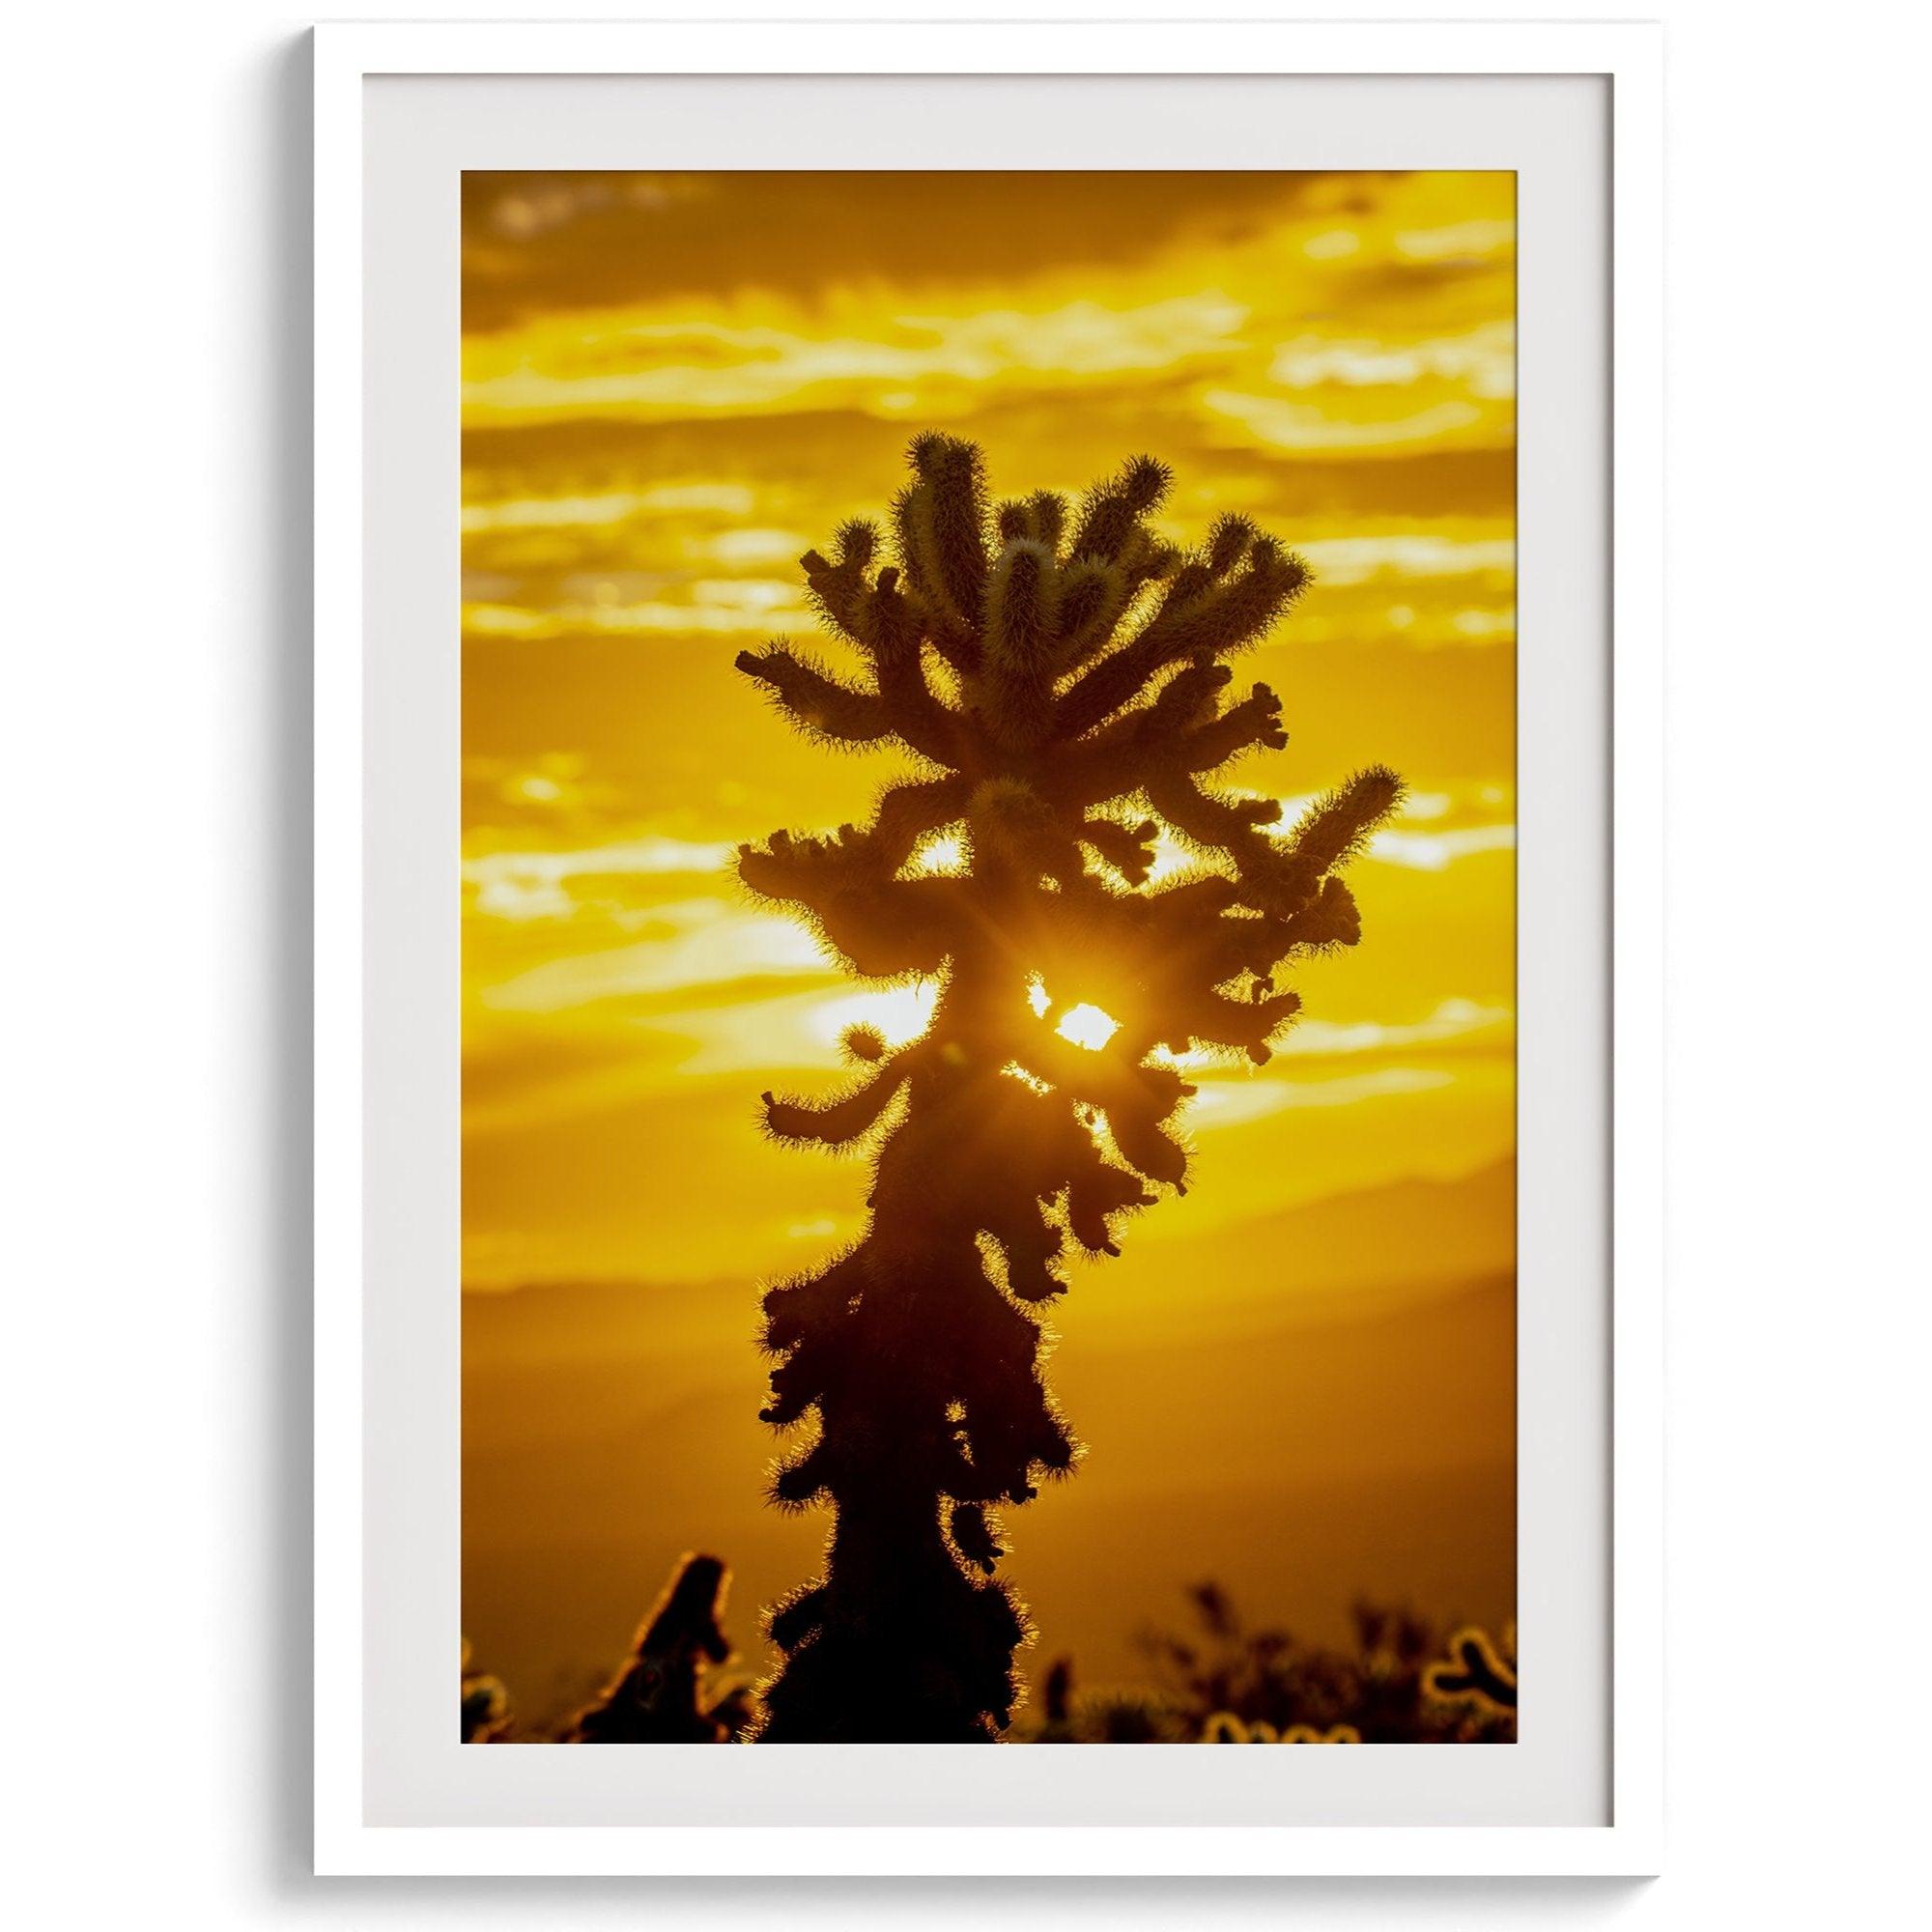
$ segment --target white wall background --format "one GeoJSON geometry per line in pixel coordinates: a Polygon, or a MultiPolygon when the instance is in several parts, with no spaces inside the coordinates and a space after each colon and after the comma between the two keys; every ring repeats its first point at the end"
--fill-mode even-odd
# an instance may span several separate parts
{"type": "MultiPolygon", "coordinates": [[[[14,17],[4,68],[5,219],[0,219],[7,1192],[4,1392],[11,1581],[1,1600],[11,1902],[35,1927],[175,1919],[204,1927],[629,1921],[1095,1924],[1256,1920],[1292,1912],[1308,1924],[1537,1924],[1620,1918],[1647,1928],[1814,1919],[1883,1926],[1923,1911],[1921,1832],[1932,1653],[1926,1595],[1926,36],[1911,11],[1870,0],[1669,1],[1671,781],[1670,1873],[1656,1884],[824,1886],[316,1882],[306,1876],[307,185],[305,21],[250,0],[36,9],[14,17]]],[[[357,0],[361,16],[416,17],[426,10],[357,0]]]]}

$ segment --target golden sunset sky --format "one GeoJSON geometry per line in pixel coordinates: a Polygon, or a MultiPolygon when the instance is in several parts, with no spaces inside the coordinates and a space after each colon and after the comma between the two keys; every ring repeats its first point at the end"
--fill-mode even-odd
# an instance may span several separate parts
{"type": "Polygon", "coordinates": [[[1144,449],[1175,469],[1166,533],[1192,542],[1221,510],[1243,510],[1308,559],[1314,589],[1239,671],[1282,692],[1291,746],[1236,768],[1236,785],[1294,803],[1373,759],[1404,773],[1409,803],[1351,873],[1365,942],[1296,975],[1306,1013],[1266,1068],[1202,1068],[1191,1188],[1130,1225],[1122,1260],[1081,1270],[1055,1309],[1054,1384],[1091,1453],[1075,1479],[1012,1519],[1010,1571],[1041,1624],[1039,1658],[1068,1648],[1103,1675],[1130,1675],[1132,1627],[1169,1614],[1179,1583],[1217,1574],[1259,1612],[1324,1627],[1358,1588],[1409,1597],[1430,1613],[1504,1621],[1514,1601],[1514,185],[1508,175],[469,175],[463,213],[465,1628],[534,1714],[614,1656],[678,1549],[709,1545],[738,1569],[731,1632],[754,1662],[756,1602],[810,1573],[824,1522],[765,1513],[753,1301],[759,1280],[810,1267],[859,1229],[864,1167],[772,1147],[753,1128],[757,1093],[838,1082],[841,1029],[862,1018],[903,1039],[922,1027],[921,988],[866,988],[833,971],[801,926],[745,897],[730,869],[737,841],[857,818],[895,766],[890,753],[833,753],[793,737],[731,662],[764,638],[817,631],[795,561],[844,519],[884,509],[915,429],[942,426],[983,443],[996,494],[1079,488],[1144,449]]]}

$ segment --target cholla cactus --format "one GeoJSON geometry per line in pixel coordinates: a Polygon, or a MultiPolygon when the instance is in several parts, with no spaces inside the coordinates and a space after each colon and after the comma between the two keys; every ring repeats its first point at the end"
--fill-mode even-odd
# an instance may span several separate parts
{"type": "Polygon", "coordinates": [[[1456,1633],[1449,1641],[1449,1660],[1433,1663],[1423,1675],[1428,1694],[1442,1701],[1467,1700],[1481,1710],[1516,1712],[1518,1704],[1518,1679],[1514,1657],[1513,1632],[1506,1632],[1504,1643],[1499,1647],[1485,1631],[1471,1626],[1456,1633]]]}
{"type": "Polygon", "coordinates": [[[464,1744],[500,1742],[507,1737],[510,1727],[510,1699],[506,1689],[494,1675],[471,1671],[471,1645],[467,1637],[462,1639],[460,1735],[464,1744]]]}
{"type": "Polygon", "coordinates": [[[1239,516],[1222,517],[1200,551],[1183,554],[1148,526],[1170,481],[1164,466],[1141,456],[1075,505],[1051,493],[990,504],[977,446],[928,433],[911,444],[912,481],[894,503],[892,563],[872,524],[854,522],[802,566],[829,626],[859,648],[865,673],[851,681],[780,643],[737,659],[803,733],[843,745],[895,744],[930,769],[885,789],[869,825],[742,847],[738,869],[752,891],[803,911],[826,946],[862,979],[937,978],[940,997],[925,1034],[894,1051],[877,1033],[855,1028],[846,1045],[866,1070],[850,1091],[817,1103],[764,1095],[768,1129],[785,1142],[867,1148],[872,1178],[865,1237],[820,1271],[767,1294],[765,1343],[780,1359],[765,1418],[781,1428],[815,1415],[815,1440],[777,1469],[774,1499],[794,1507],[828,1498],[837,1513],[825,1577],[778,1608],[769,1628],[788,1661],[766,1691],[765,1741],[990,1741],[1011,1720],[1022,1607],[991,1576],[1003,1548],[995,1505],[1023,1503],[1074,1462],[1075,1444],[1040,1379],[1036,1306],[1064,1291],[1066,1245],[1113,1256],[1120,1217],[1184,1184],[1188,1157],[1173,1122],[1192,1091],[1174,1056],[1196,1045],[1264,1061],[1300,1002],[1274,980],[1286,960],[1359,938],[1357,909],[1336,872],[1399,801],[1400,781],[1379,766],[1360,772],[1278,836],[1279,802],[1214,790],[1208,776],[1246,751],[1286,745],[1277,696],[1263,684],[1230,703],[1227,656],[1260,639],[1309,581],[1303,564],[1239,516]],[[1150,879],[1161,821],[1206,863],[1154,887],[1150,879]],[[968,867],[949,877],[914,866],[925,842],[952,829],[968,867]]]}
{"type": "Polygon", "coordinates": [[[639,1632],[630,1657],[611,1683],[569,1724],[564,1741],[582,1744],[672,1743],[719,1743],[727,1741],[733,1726],[701,1699],[707,1666],[724,1662],[731,1653],[720,1622],[728,1571],[715,1555],[686,1554],[639,1632]]]}
{"type": "Polygon", "coordinates": [[[1224,1711],[1211,1714],[1203,1729],[1201,1742],[1211,1744],[1309,1744],[1349,1745],[1361,1744],[1360,1732],[1352,1724],[1339,1723],[1326,1730],[1308,1724],[1293,1724],[1280,1730],[1264,1720],[1246,1721],[1235,1713],[1224,1711]]]}

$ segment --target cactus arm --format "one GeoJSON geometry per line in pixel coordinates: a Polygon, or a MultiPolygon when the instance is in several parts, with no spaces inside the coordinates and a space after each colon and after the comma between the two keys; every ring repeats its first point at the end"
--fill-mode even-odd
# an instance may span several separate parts
{"type": "Polygon", "coordinates": [[[759,652],[740,652],[734,668],[767,687],[782,713],[805,734],[846,743],[863,744],[876,741],[892,733],[893,724],[876,692],[867,692],[834,677],[812,662],[784,647],[772,643],[759,652]]]}
{"type": "Polygon", "coordinates": [[[873,1074],[847,1093],[825,1101],[780,1100],[769,1092],[761,1095],[767,1131],[776,1139],[796,1144],[813,1143],[825,1146],[847,1146],[876,1125],[911,1071],[912,1055],[907,1052],[882,1064],[873,1074]]]}
{"type": "Polygon", "coordinates": [[[1274,750],[1285,749],[1289,739],[1281,724],[1281,700],[1266,685],[1257,684],[1246,697],[1190,732],[1179,747],[1179,765],[1189,774],[1204,774],[1257,747],[1274,750]]]}

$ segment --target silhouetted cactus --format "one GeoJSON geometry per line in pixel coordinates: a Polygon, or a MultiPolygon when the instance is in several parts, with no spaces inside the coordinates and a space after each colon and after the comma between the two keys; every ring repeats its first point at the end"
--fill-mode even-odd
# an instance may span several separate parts
{"type": "Polygon", "coordinates": [[[1380,766],[1359,772],[1278,837],[1279,801],[1217,791],[1208,778],[1245,751],[1285,746],[1277,696],[1263,684],[1230,703],[1228,655],[1258,640],[1309,581],[1303,564],[1239,516],[1222,517],[1198,551],[1183,554],[1148,526],[1170,481],[1164,466],[1141,456],[1075,505],[1051,493],[992,504],[976,445],[930,433],[911,444],[912,480],[893,504],[893,562],[872,524],[854,522],[802,566],[829,627],[860,649],[864,672],[848,679],[781,642],[737,659],[802,733],[844,745],[894,743],[928,768],[884,790],[868,825],[741,848],[739,872],[753,892],[802,910],[827,947],[863,979],[937,976],[940,995],[927,1032],[895,1051],[861,1028],[846,1042],[866,1072],[830,1101],[764,1097],[768,1129],[784,1141],[867,1148],[872,1175],[865,1237],[825,1268],[767,1294],[765,1343],[779,1359],[766,1418],[781,1428],[815,1416],[815,1440],[776,1471],[774,1500],[794,1507],[828,1498],[837,1512],[825,1577],[777,1608],[769,1629],[787,1661],[766,1690],[765,1741],[991,1741],[1011,1719],[1022,1607],[991,1575],[1004,1548],[994,1505],[1026,1502],[1042,1475],[1066,1471],[1076,1446],[1041,1382],[1035,1306],[1063,1291],[1065,1243],[1111,1256],[1120,1217],[1184,1182],[1188,1158],[1172,1122],[1191,1092],[1172,1055],[1196,1045],[1264,1061],[1300,1004],[1273,977],[1295,954],[1357,941],[1357,911],[1336,872],[1399,802],[1400,781],[1380,766]],[[1161,822],[1208,862],[1153,889],[1148,883],[1161,822]],[[969,868],[950,877],[908,871],[925,840],[958,827],[969,868]]]}
{"type": "Polygon", "coordinates": [[[719,1621],[728,1574],[721,1559],[707,1555],[685,1555],[638,1634],[631,1656],[613,1681],[569,1724],[563,1741],[582,1744],[725,1743],[741,1719],[703,1705],[701,1694],[707,1665],[724,1662],[731,1651],[719,1621]]]}
{"type": "Polygon", "coordinates": [[[1071,1658],[1060,1657],[1048,1669],[1041,1688],[1040,1704],[1040,1726],[1033,1741],[1038,1743],[1068,1743],[1076,1741],[1072,1713],[1074,1674],[1071,1658]]]}
{"type": "Polygon", "coordinates": [[[1309,1724],[1293,1724],[1280,1731],[1264,1719],[1245,1720],[1233,1712],[1223,1711],[1210,1715],[1203,1728],[1200,1741],[1210,1744],[1306,1744],[1350,1745],[1362,1743],[1359,1733],[1352,1724],[1339,1723],[1324,1731],[1309,1724]]]}
{"type": "Polygon", "coordinates": [[[1425,1688],[1431,1696],[1447,1701],[1469,1699],[1481,1707],[1515,1713],[1518,1701],[1518,1681],[1513,1658],[1506,1657],[1486,1632],[1473,1627],[1460,1631],[1449,1640],[1449,1661],[1434,1662],[1424,1673],[1425,1688]]]}
{"type": "Polygon", "coordinates": [[[510,1699],[506,1688],[495,1676],[470,1670],[471,1647],[467,1637],[462,1640],[460,1722],[462,1743],[497,1743],[506,1739],[510,1724],[510,1699]]]}
{"type": "MultiPolygon", "coordinates": [[[[1196,1627],[1183,1634],[1151,1631],[1140,1638],[1173,1702],[1191,1725],[1190,1734],[1205,1743],[1507,1743],[1516,1739],[1516,1711],[1467,1687],[1435,1689],[1435,1674],[1463,1666],[1425,1661],[1482,1634],[1464,1630],[1447,1646],[1437,1627],[1412,1613],[1360,1601],[1353,1606],[1353,1649],[1305,1643],[1278,1627],[1246,1628],[1220,1588],[1205,1584],[1189,1592],[1196,1627]]],[[[1492,1647],[1493,1668],[1514,1672],[1506,1661],[1513,1643],[1507,1631],[1499,1654],[1492,1647]]]]}
{"type": "Polygon", "coordinates": [[[1141,1686],[1112,1686],[1094,1690],[1076,1690],[1072,1659],[1062,1657],[1051,1665],[1041,1682],[1037,1704],[1024,1716],[1011,1735],[1019,1742],[1043,1745],[1108,1743],[1126,1744],[1163,1744],[1188,1742],[1186,1718],[1159,1691],[1141,1686]]]}

